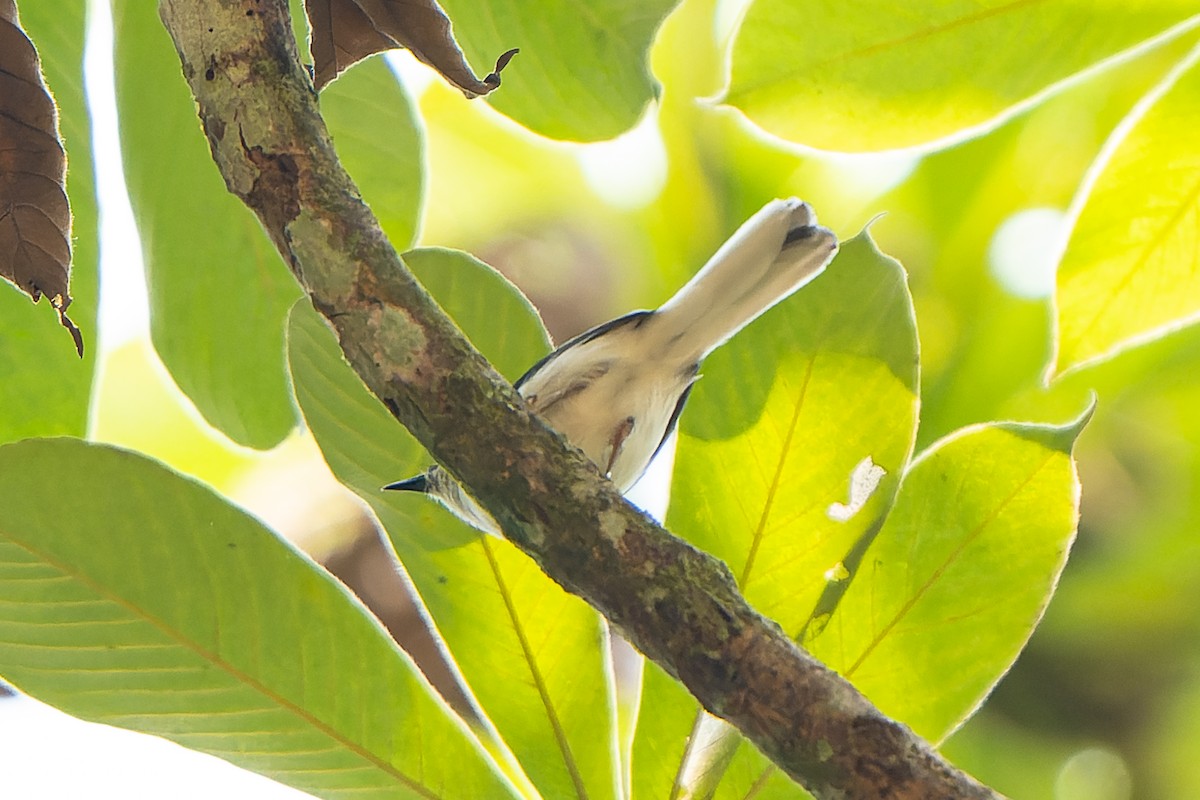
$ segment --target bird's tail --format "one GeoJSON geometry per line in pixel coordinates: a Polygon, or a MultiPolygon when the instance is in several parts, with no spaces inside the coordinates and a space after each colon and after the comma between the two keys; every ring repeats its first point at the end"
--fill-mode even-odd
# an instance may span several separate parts
{"type": "Polygon", "coordinates": [[[664,355],[690,362],[698,362],[755,319],[820,273],[836,253],[838,244],[833,232],[816,224],[816,215],[805,202],[793,198],[772,201],[742,225],[697,274],[657,311],[658,345],[664,355]]]}

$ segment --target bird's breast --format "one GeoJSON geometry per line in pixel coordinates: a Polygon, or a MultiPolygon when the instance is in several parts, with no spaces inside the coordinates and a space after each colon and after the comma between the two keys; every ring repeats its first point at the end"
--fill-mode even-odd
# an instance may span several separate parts
{"type": "Polygon", "coordinates": [[[530,394],[531,404],[551,425],[562,433],[604,471],[622,492],[628,490],[644,471],[666,433],[681,394],[691,383],[691,376],[663,374],[647,364],[630,365],[617,362],[589,372],[592,378],[567,385],[552,399],[547,395],[530,394]]]}

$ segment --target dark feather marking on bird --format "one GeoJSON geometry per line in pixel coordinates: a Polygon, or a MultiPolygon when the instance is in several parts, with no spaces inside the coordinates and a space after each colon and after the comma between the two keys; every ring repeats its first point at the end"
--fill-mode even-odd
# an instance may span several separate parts
{"type": "MultiPolygon", "coordinates": [[[[678,400],[666,427],[663,435],[646,465],[648,467],[658,455],[666,441],[669,438],[676,428],[684,406],[695,384],[693,383],[687,386],[681,394],[678,400]]],[[[698,369],[698,364],[693,369],[698,369]]]]}
{"type": "Polygon", "coordinates": [[[808,225],[790,229],[786,235],[781,249],[785,249],[790,245],[813,238],[821,230],[820,226],[814,225],[808,225]]]}
{"type": "Polygon", "coordinates": [[[675,344],[689,332],[685,330],[681,330],[676,333],[670,337],[667,343],[668,346],[671,346],[675,344]]]}
{"type": "Polygon", "coordinates": [[[611,453],[604,474],[610,476],[625,441],[633,430],[635,426],[635,417],[629,416],[624,421],[614,432],[611,441],[611,453]]]}
{"type": "Polygon", "coordinates": [[[611,368],[611,361],[604,361],[596,364],[583,375],[564,390],[549,397],[544,404],[540,405],[536,402],[539,396],[535,395],[525,399],[527,403],[541,414],[547,413],[551,408],[589,388],[592,384],[608,373],[611,368]]]}
{"type": "Polygon", "coordinates": [[[645,310],[638,310],[603,323],[579,334],[558,347],[531,366],[514,384],[514,388],[519,388],[552,360],[567,350],[588,342],[612,330],[632,323],[639,327],[647,318],[656,312],[645,310]]]}

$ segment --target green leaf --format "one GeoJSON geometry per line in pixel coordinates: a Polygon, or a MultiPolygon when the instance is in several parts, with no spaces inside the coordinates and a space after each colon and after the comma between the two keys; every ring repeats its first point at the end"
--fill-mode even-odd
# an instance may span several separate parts
{"type": "MultiPolygon", "coordinates": [[[[289,355],[296,395],[307,422],[334,474],[363,498],[376,513],[461,674],[498,737],[544,797],[612,797],[616,786],[614,710],[605,631],[601,618],[581,600],[563,591],[508,542],[478,535],[428,498],[380,490],[384,484],[426,469],[430,458],[369,392],[345,362],[331,333],[310,308],[298,303],[289,326],[289,355]]],[[[503,278],[465,254],[446,250],[417,250],[404,258],[429,291],[508,379],[513,380],[548,349],[545,335],[529,304],[503,278]]]]}
{"type": "Polygon", "coordinates": [[[490,71],[496,58],[508,48],[518,47],[522,51],[504,71],[502,87],[487,97],[488,103],[534,131],[550,138],[590,141],[612,138],[633,126],[657,91],[657,84],[649,73],[647,53],[655,32],[675,2],[671,0],[603,0],[582,4],[561,0],[498,0],[484,4],[470,0],[443,0],[442,5],[454,23],[454,31],[462,49],[481,76],[490,71]]]}
{"type": "Polygon", "coordinates": [[[340,160],[353,179],[396,249],[404,251],[414,243],[419,225],[424,192],[423,136],[413,104],[383,58],[377,56],[356,65],[323,91],[320,96],[321,111],[335,143],[340,160]]]}
{"type": "Polygon", "coordinates": [[[98,249],[97,216],[91,149],[90,121],[84,96],[82,62],[86,4],[81,0],[60,3],[23,3],[19,19],[38,49],[45,77],[58,105],[60,132],[68,153],[67,187],[72,213],[72,292],[74,300],[68,312],[85,336],[85,358],[81,362],[70,339],[45,301],[34,306],[28,297],[6,285],[0,287],[0,318],[3,322],[0,353],[0,442],[42,435],[65,434],[81,435],[86,431],[89,401],[98,348],[96,313],[98,298],[98,249]]]}
{"type": "Polygon", "coordinates": [[[1027,3],[1004,0],[954,0],[917,7],[878,0],[797,3],[790,0],[756,0],[747,14],[733,48],[732,77],[726,99],[761,127],[778,136],[821,149],[841,151],[871,151],[919,145],[994,124],[1056,89],[1074,76],[1115,57],[1200,24],[1193,2],[1162,0],[1137,4],[1105,3],[1100,5],[1061,0],[1027,3]]]}
{"type": "MultiPolygon", "coordinates": [[[[797,637],[816,613],[828,613],[845,584],[838,579],[853,548],[871,537],[889,508],[913,447],[917,416],[917,334],[905,273],[898,263],[880,253],[866,232],[847,242],[823,275],[743,332],[704,363],[701,379],[682,418],[668,528],[728,563],[748,601],[797,637]],[[864,473],[872,464],[885,470],[878,483],[853,513],[850,495],[855,472],[864,473]]],[[[634,757],[635,785],[647,796],[667,797],[681,765],[654,763],[659,756],[642,751],[634,757]],[[635,777],[649,767],[656,775],[635,777]]],[[[648,682],[640,716],[658,728],[681,710],[671,699],[663,709],[648,682]]],[[[639,742],[657,753],[664,747],[647,732],[639,742]]],[[[692,702],[686,725],[696,722],[697,706],[692,702]]]]}
{"type": "MultiPolygon", "coordinates": [[[[921,736],[937,744],[974,712],[1019,654],[1045,610],[1063,568],[1078,522],[1079,485],[1071,453],[1073,442],[1091,414],[1090,408],[1079,420],[1062,427],[997,423],[964,429],[934,444],[912,463],[885,524],[865,552],[861,565],[826,625],[811,631],[805,642],[811,653],[852,682],[886,715],[911,727],[921,736]]],[[[715,797],[802,798],[809,796],[788,782],[761,754],[743,742],[715,797]]]]}
{"type": "Polygon", "coordinates": [[[1065,562],[1077,527],[1079,486],[1070,447],[1091,412],[1064,427],[997,423],[965,429],[933,445],[912,465],[887,522],[866,553],[862,566],[824,630],[807,642],[812,653],[853,682],[887,715],[904,722],[928,740],[939,742],[976,709],[1020,652],[1045,610],[1065,562]]]}
{"type": "Polygon", "coordinates": [[[709,358],[683,418],[668,523],[672,530],[728,563],[748,600],[794,635],[806,624],[828,582],[826,577],[887,511],[912,450],[917,418],[917,334],[905,273],[898,263],[879,252],[866,231],[846,243],[824,274],[709,358]],[[853,473],[866,458],[886,472],[864,506],[843,522],[831,505],[849,503],[853,473]]]}
{"type": "Polygon", "coordinates": [[[702,710],[696,700],[677,680],[668,675],[656,664],[646,660],[643,679],[641,708],[637,718],[631,761],[632,798],[677,798],[682,796],[677,790],[682,765],[690,761],[688,745],[702,710]]]}
{"type": "Polygon", "coordinates": [[[159,735],[324,798],[415,798],[506,797],[514,794],[473,739],[366,609],[339,583],[252,518],[211,491],[137,454],[71,439],[29,440],[0,449],[0,674],[23,690],[83,718],[159,735]]]}
{"type": "Polygon", "coordinates": [[[1057,283],[1057,354],[1054,369],[1062,373],[1110,356],[1134,344],[1156,338],[1200,317],[1200,216],[1196,212],[1200,189],[1200,162],[1196,157],[1195,133],[1200,123],[1200,46],[1147,97],[1110,138],[1075,202],[1075,223],[1059,267],[1057,283]]]}
{"type": "Polygon", "coordinates": [[[228,192],[212,159],[173,46],[157,15],[156,4],[137,0],[114,0],[115,73],[124,165],[131,202],[143,244],[151,309],[152,341],[174,380],[208,422],[240,444],[265,449],[280,442],[295,424],[283,360],[285,315],[301,292],[252,213],[228,192]]]}

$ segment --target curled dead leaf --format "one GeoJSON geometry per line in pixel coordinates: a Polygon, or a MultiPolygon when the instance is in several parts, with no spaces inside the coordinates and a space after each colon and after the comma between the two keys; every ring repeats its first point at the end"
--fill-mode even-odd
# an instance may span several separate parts
{"type": "Polygon", "coordinates": [[[484,83],[494,88],[499,86],[501,82],[500,74],[514,56],[520,52],[519,48],[512,48],[501,55],[497,60],[493,71],[486,76],[483,80],[484,83]]]}
{"type": "Polygon", "coordinates": [[[0,0],[0,275],[38,302],[46,294],[61,323],[72,335],[78,354],[83,355],[82,334],[65,313],[71,302],[69,291],[71,251],[70,239],[71,219],[65,184],[66,156],[58,132],[57,108],[43,81],[38,55],[32,42],[19,26],[15,0],[0,0]]]}
{"type": "Polygon", "coordinates": [[[305,0],[311,29],[311,48],[314,61],[314,85],[320,90],[353,64],[375,53],[400,47],[408,49],[420,60],[433,68],[470,98],[486,95],[500,85],[500,73],[518,50],[513,48],[499,57],[493,71],[482,80],[478,79],[468,64],[453,35],[451,22],[435,0],[305,0]]]}

